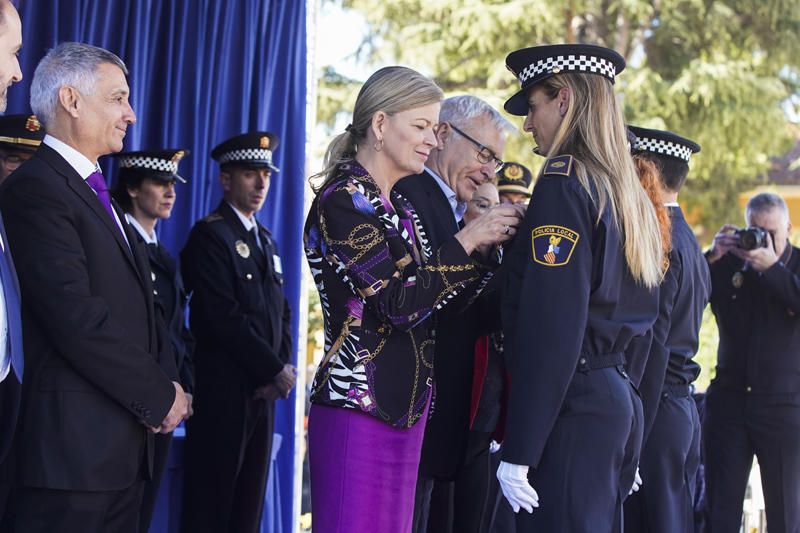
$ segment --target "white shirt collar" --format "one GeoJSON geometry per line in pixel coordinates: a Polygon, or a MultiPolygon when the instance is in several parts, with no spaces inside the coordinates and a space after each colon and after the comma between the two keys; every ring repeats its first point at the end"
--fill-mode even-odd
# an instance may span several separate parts
{"type": "Polygon", "coordinates": [[[50,147],[60,154],[79,175],[85,180],[98,168],[96,163],[92,163],[89,159],[72,147],[47,133],[42,142],[50,147]]]}
{"type": "Polygon", "coordinates": [[[456,194],[444,180],[433,170],[426,166],[425,169],[435,180],[445,195],[447,199],[457,223],[460,223],[466,210],[467,204],[465,203],[458,202],[456,194]]]}
{"type": "Polygon", "coordinates": [[[227,202],[242,223],[245,228],[248,232],[252,231],[252,228],[256,226],[255,220],[246,218],[245,215],[232,204],[229,202],[227,202]]]}
{"type": "Polygon", "coordinates": [[[125,213],[125,218],[130,225],[141,235],[146,244],[158,244],[157,237],[154,231],[151,236],[147,232],[144,227],[140,224],[138,220],[129,213],[125,213]]]}

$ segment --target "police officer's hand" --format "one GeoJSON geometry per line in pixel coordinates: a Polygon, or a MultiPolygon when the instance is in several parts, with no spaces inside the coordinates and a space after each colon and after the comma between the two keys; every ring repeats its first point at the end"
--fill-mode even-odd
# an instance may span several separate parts
{"type": "Polygon", "coordinates": [[[709,263],[712,263],[719,259],[733,249],[738,249],[739,238],[734,233],[738,228],[730,224],[726,224],[716,233],[712,246],[707,255],[707,259],[709,263]]]}
{"type": "Polygon", "coordinates": [[[775,264],[779,260],[774,247],[771,232],[766,232],[766,247],[758,248],[751,250],[745,250],[738,248],[731,250],[732,253],[749,263],[752,268],[758,272],[763,272],[775,264]]]}
{"type": "Polygon", "coordinates": [[[293,365],[285,364],[283,368],[274,379],[274,383],[279,390],[283,398],[287,398],[294,387],[296,383],[297,370],[293,365]]]}
{"type": "Polygon", "coordinates": [[[193,408],[193,395],[190,393],[185,393],[186,399],[187,399],[188,407],[186,417],[185,415],[184,420],[186,420],[191,417],[194,413],[193,408]]]}
{"type": "Polygon", "coordinates": [[[474,219],[455,235],[465,250],[469,254],[483,246],[503,243],[513,237],[525,212],[525,206],[502,204],[487,210],[474,219]]]}
{"type": "Polygon", "coordinates": [[[642,483],[642,479],[640,475],[639,469],[638,465],[637,467],[635,477],[632,487],[629,492],[629,495],[639,491],[641,487],[642,483]]]}
{"type": "Polygon", "coordinates": [[[253,398],[255,400],[264,400],[273,401],[279,399],[281,395],[280,391],[274,383],[269,384],[258,388],[254,391],[253,398]]]}
{"type": "Polygon", "coordinates": [[[532,514],[534,507],[539,507],[538,498],[538,494],[528,482],[528,473],[529,467],[526,465],[518,465],[509,463],[502,461],[499,466],[497,472],[497,476],[503,493],[516,514],[521,508],[532,514]]]}
{"type": "Polygon", "coordinates": [[[176,393],[172,406],[166,417],[158,428],[156,428],[157,432],[164,434],[172,432],[174,429],[186,416],[188,412],[188,402],[185,394],[180,384],[174,381],[173,383],[176,393]]]}

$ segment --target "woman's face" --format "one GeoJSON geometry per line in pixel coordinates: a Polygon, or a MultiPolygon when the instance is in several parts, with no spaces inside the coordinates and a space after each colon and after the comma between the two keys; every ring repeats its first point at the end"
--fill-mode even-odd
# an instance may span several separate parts
{"type": "Polygon", "coordinates": [[[537,147],[535,152],[546,157],[552,146],[557,132],[563,120],[563,116],[569,104],[567,89],[561,89],[556,97],[551,99],[540,86],[536,86],[528,93],[528,100],[529,110],[523,125],[524,130],[531,133],[537,147]]]}
{"type": "Polygon", "coordinates": [[[468,203],[464,218],[465,222],[468,223],[493,207],[497,206],[500,203],[498,191],[494,184],[489,182],[481,184],[474,193],[472,198],[468,203]]]}
{"type": "Polygon", "coordinates": [[[386,115],[381,126],[383,142],[382,152],[392,173],[401,177],[421,173],[431,152],[436,147],[437,142],[434,130],[438,123],[440,106],[438,102],[396,113],[390,116],[386,115]]]}
{"type": "Polygon", "coordinates": [[[133,214],[140,214],[151,219],[169,219],[176,197],[174,185],[174,180],[170,181],[154,180],[150,178],[145,178],[137,188],[128,189],[128,193],[135,209],[133,214]]]}

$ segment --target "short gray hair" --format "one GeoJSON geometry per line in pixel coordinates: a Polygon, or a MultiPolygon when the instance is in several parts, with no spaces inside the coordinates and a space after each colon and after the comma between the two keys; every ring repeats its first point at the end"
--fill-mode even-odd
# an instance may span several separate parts
{"type": "Polygon", "coordinates": [[[789,211],[787,205],[782,197],[777,194],[769,192],[762,192],[751,197],[747,203],[745,210],[745,222],[750,225],[750,218],[753,213],[763,213],[775,209],[779,209],[784,216],[786,221],[789,222],[789,211]]]}
{"type": "Polygon", "coordinates": [[[123,61],[115,54],[99,47],[77,42],[64,42],[51,49],[39,63],[35,71],[31,85],[30,105],[33,112],[46,127],[54,121],[59,99],[58,95],[60,88],[66,85],[74,87],[83,94],[93,94],[97,68],[102,64],[108,63],[118,66],[126,76],[128,71],[123,61]]]}
{"type": "Polygon", "coordinates": [[[488,116],[492,125],[499,131],[505,133],[516,131],[516,127],[499,113],[495,108],[480,98],[470,95],[459,95],[446,98],[442,103],[439,118],[439,123],[448,122],[455,124],[457,127],[464,125],[471,120],[484,116],[488,116]]]}

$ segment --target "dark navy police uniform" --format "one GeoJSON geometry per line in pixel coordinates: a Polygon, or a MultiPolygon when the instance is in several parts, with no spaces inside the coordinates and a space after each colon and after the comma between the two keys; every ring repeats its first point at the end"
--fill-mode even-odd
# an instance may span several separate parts
{"type": "Polygon", "coordinates": [[[754,453],[759,462],[770,533],[800,531],[800,249],[788,244],[779,261],[762,273],[746,268],[744,262],[730,253],[710,265],[712,284],[711,304],[719,329],[717,373],[708,390],[703,428],[703,450],[705,467],[709,532],[739,532],[744,497],[754,453]]]}
{"type": "Polygon", "coordinates": [[[598,215],[596,204],[578,180],[574,167],[581,163],[568,155],[549,158],[533,191],[532,202],[507,258],[508,280],[504,293],[503,312],[506,363],[512,380],[503,461],[530,466],[529,481],[538,493],[540,506],[531,514],[521,510],[517,515],[518,532],[608,532],[621,527],[622,503],[632,485],[642,429],[642,404],[624,369],[624,353],[632,338],[649,330],[658,314],[656,292],[644,288],[631,277],[624,254],[622,238],[607,207],[598,215]]]}

